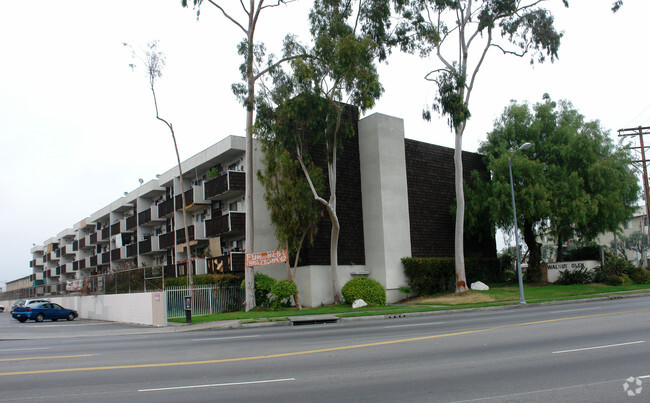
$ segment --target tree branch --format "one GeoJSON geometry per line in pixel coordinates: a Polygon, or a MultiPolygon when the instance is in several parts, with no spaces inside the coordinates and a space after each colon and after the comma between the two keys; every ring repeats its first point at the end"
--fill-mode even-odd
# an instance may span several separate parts
{"type": "Polygon", "coordinates": [[[248,30],[244,28],[241,24],[232,17],[218,4],[213,0],[208,0],[210,4],[211,4],[220,10],[224,16],[238,27],[247,35],[248,35],[248,30]]]}

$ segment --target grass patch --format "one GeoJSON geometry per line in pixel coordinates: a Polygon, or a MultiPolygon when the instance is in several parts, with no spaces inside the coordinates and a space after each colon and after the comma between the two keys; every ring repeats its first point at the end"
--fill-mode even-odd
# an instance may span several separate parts
{"type": "MultiPolygon", "coordinates": [[[[227,320],[238,320],[242,323],[260,323],[276,321],[287,321],[292,316],[317,315],[325,314],[341,317],[375,316],[406,313],[411,313],[455,309],[473,308],[519,304],[519,289],[517,285],[494,285],[487,291],[470,291],[460,294],[444,294],[410,299],[406,302],[384,306],[366,307],[355,309],[348,305],[343,304],[303,309],[290,308],[274,311],[266,309],[257,309],[247,312],[242,311],[192,317],[192,324],[227,320]]],[[[535,303],[586,298],[594,298],[612,295],[623,295],[633,293],[650,293],[649,285],[610,286],[603,284],[589,284],[585,285],[524,285],[524,292],[525,298],[528,303],[535,303]]],[[[185,318],[169,319],[169,322],[185,323],[185,318]]]]}

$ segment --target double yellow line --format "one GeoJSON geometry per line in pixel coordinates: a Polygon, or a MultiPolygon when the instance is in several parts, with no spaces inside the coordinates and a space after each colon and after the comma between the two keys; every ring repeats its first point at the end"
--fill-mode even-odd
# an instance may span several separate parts
{"type": "MultiPolygon", "coordinates": [[[[505,325],[479,329],[419,337],[353,345],[328,348],[293,352],[277,354],[254,356],[198,361],[175,362],[142,364],[88,367],[32,370],[34,371],[21,371],[0,373],[0,376],[54,373],[89,371],[101,371],[123,369],[149,368],[183,366],[213,364],[279,358],[324,353],[388,345],[412,342],[479,333],[492,331],[502,329],[565,321],[599,317],[644,312],[650,311],[650,309],[639,309],[626,311],[598,314],[553,319],[505,325]]],[[[9,359],[4,361],[17,360],[39,359],[54,358],[68,358],[92,356],[92,353],[87,355],[31,358],[19,359],[9,359]]]]}

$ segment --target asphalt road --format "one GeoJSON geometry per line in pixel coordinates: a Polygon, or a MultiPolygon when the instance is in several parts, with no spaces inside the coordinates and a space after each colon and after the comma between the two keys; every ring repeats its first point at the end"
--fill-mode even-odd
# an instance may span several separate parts
{"type": "Polygon", "coordinates": [[[542,401],[591,402],[650,401],[650,296],[559,305],[530,305],[513,309],[458,312],[394,319],[368,319],[324,325],[284,327],[258,327],[234,330],[211,330],[165,333],[159,330],[93,321],[53,322],[19,324],[6,313],[0,314],[0,401],[74,402],[79,401],[262,401],[325,402],[336,401],[465,402],[542,401]]]}

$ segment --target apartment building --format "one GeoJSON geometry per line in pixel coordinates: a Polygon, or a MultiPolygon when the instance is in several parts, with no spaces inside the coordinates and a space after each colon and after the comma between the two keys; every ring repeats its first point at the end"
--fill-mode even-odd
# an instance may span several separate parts
{"type": "MultiPolygon", "coordinates": [[[[195,274],[243,271],[245,254],[244,169],[245,138],[231,135],[182,163],[190,248],[189,256],[184,250],[185,237],[181,198],[181,185],[178,168],[173,168],[135,189],[32,249],[33,286],[42,294],[62,292],[66,282],[116,270],[148,266],[162,266],[166,277],[185,276],[189,267],[195,274]]],[[[352,118],[358,121],[357,136],[347,140],[339,160],[337,195],[341,229],[339,245],[339,274],[342,285],[356,273],[366,273],[386,286],[388,302],[400,299],[399,287],[406,284],[401,257],[454,256],[454,222],[451,207],[454,203],[453,149],[405,139],[403,120],[377,113],[359,121],[355,111],[352,118]]],[[[302,250],[296,279],[304,306],[315,306],[332,301],[329,265],[329,220],[324,213],[314,246],[302,250]]],[[[278,249],[260,182],[254,182],[254,202],[255,252],[278,249]]],[[[486,236],[465,239],[466,255],[497,256],[493,229],[486,228],[486,236]]],[[[467,180],[472,169],[486,171],[479,154],[463,153],[467,180]]],[[[256,268],[277,278],[287,278],[284,264],[256,268]]],[[[254,170],[262,169],[262,157],[258,147],[254,150],[254,170]]]]}

